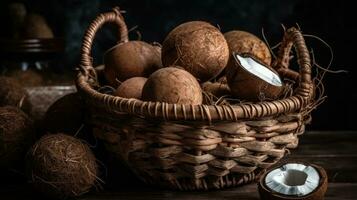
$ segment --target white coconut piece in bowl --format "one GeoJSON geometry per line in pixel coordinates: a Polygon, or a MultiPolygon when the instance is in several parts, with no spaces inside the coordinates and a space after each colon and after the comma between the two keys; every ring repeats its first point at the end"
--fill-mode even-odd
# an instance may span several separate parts
{"type": "Polygon", "coordinates": [[[258,184],[259,193],[262,200],[323,200],[326,192],[328,184],[328,178],[325,170],[321,167],[317,165],[309,163],[299,162],[295,162],[291,163],[286,163],[279,165],[275,166],[266,172],[261,178],[258,184]]]}
{"type": "Polygon", "coordinates": [[[296,163],[290,163],[284,165],[279,168],[272,170],[265,178],[265,182],[266,186],[272,190],[281,194],[296,196],[304,196],[309,194],[313,191],[319,186],[320,178],[318,171],[314,167],[296,163]]]}

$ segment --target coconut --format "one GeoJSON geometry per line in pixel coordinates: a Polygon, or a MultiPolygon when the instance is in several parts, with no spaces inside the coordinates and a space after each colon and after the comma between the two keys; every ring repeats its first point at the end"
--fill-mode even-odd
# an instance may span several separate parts
{"type": "Polygon", "coordinates": [[[84,122],[84,116],[85,118],[84,109],[84,103],[79,94],[77,93],[71,93],[62,97],[53,103],[48,109],[43,120],[43,128],[48,132],[54,133],[61,132],[69,134],[75,134],[80,129],[84,122]]]}
{"type": "Polygon", "coordinates": [[[225,68],[229,58],[229,51],[227,43],[222,33],[217,28],[206,22],[200,21],[191,21],[180,25],[175,28],[168,34],[163,43],[162,50],[162,62],[164,66],[176,65],[181,66],[201,81],[199,82],[204,82],[214,78],[225,68]]]}
{"type": "Polygon", "coordinates": [[[286,163],[279,166],[275,167],[271,169],[262,176],[258,185],[260,195],[262,200],[319,200],[324,199],[324,195],[327,189],[327,177],[326,173],[324,169],[316,165],[304,163],[286,163]]]}
{"type": "Polygon", "coordinates": [[[24,156],[27,150],[32,144],[35,138],[34,130],[33,126],[33,122],[24,112],[19,109],[15,107],[9,106],[0,107],[0,168],[15,168],[18,166],[22,166],[22,164],[18,164],[24,159],[24,156]]]}
{"type": "Polygon", "coordinates": [[[40,73],[35,70],[29,69],[28,69],[24,71],[22,70],[15,70],[6,75],[9,77],[15,78],[17,80],[28,87],[43,86],[45,83],[45,81],[43,77],[40,73]]]}
{"type": "Polygon", "coordinates": [[[96,163],[96,159],[88,146],[79,140],[71,136],[64,134],[51,134],[43,136],[39,141],[37,141],[27,154],[26,161],[27,176],[30,182],[36,190],[49,197],[58,199],[62,198],[79,196],[89,191],[95,184],[97,180],[98,167],[96,163]]]}
{"type": "Polygon", "coordinates": [[[39,39],[45,39],[52,38],[55,36],[54,35],[51,29],[48,25],[44,17],[38,14],[32,13],[26,16],[22,33],[22,37],[26,38],[30,38],[30,39],[34,38],[39,39]]]}
{"type": "Polygon", "coordinates": [[[268,66],[262,63],[252,55],[246,54],[241,55],[237,53],[233,53],[233,59],[229,61],[233,63],[231,63],[227,66],[226,73],[227,80],[229,87],[231,90],[232,95],[242,100],[257,101],[272,100],[278,98],[281,93],[283,89],[283,84],[278,74],[275,70],[268,66]]]}
{"type": "Polygon", "coordinates": [[[104,74],[109,84],[115,87],[119,86],[117,80],[122,81],[134,77],[148,77],[152,73],[158,69],[162,67],[160,47],[154,46],[142,41],[131,41],[127,42],[121,43],[113,47],[106,52],[104,56],[104,63],[105,65],[104,74]]]}
{"type": "Polygon", "coordinates": [[[250,54],[252,55],[264,63],[264,64],[269,65],[271,64],[271,56],[270,51],[267,45],[261,40],[256,36],[250,33],[244,31],[234,30],[235,31],[230,31],[224,34],[224,36],[228,44],[230,52],[233,53],[233,52],[241,54],[250,54]]]}
{"type": "Polygon", "coordinates": [[[228,85],[224,83],[217,82],[211,83],[213,82],[204,82],[206,83],[202,84],[202,89],[206,92],[211,94],[218,98],[226,95],[230,95],[230,89],[228,85]]]}
{"type": "Polygon", "coordinates": [[[227,84],[227,80],[226,76],[223,76],[221,77],[216,81],[223,84],[227,84]]]}
{"type": "Polygon", "coordinates": [[[146,101],[163,102],[181,104],[194,104],[192,105],[202,104],[202,94],[200,86],[195,77],[186,71],[173,66],[171,67],[163,68],[155,72],[149,77],[144,86],[142,93],[142,99],[146,101]]]}
{"type": "Polygon", "coordinates": [[[120,84],[120,85],[115,92],[114,95],[126,98],[132,98],[141,99],[142,95],[142,92],[145,82],[146,84],[147,78],[141,77],[134,77],[127,80],[120,84]]]}
{"type": "Polygon", "coordinates": [[[31,104],[28,97],[28,93],[26,91],[22,86],[16,79],[8,77],[0,77],[0,106],[8,106],[6,105],[18,107],[27,113],[30,113],[31,109],[31,104]]]}

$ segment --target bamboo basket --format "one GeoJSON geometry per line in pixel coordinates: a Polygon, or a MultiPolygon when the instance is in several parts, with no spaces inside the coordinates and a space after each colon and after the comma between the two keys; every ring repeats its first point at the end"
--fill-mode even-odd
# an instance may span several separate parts
{"type": "Polygon", "coordinates": [[[253,103],[242,103],[234,105],[186,105],[157,102],[147,102],[135,99],[127,99],[98,92],[97,72],[93,67],[91,52],[93,40],[97,31],[106,23],[113,23],[117,25],[119,32],[119,42],[127,42],[127,28],[123,18],[117,8],[110,12],[101,14],[91,23],[85,34],[81,52],[80,70],[76,82],[78,90],[86,101],[87,107],[91,113],[91,118],[89,122],[92,126],[95,136],[104,141],[108,151],[112,152],[132,170],[140,178],[148,184],[167,187],[182,190],[202,190],[221,189],[245,184],[256,180],[271,166],[276,163],[291,149],[298,147],[298,136],[304,133],[306,124],[310,122],[310,111],[316,107],[315,88],[311,76],[311,60],[303,37],[300,31],[295,28],[288,29],[285,34],[279,52],[278,56],[273,65],[282,77],[296,80],[297,84],[293,94],[283,99],[253,103]],[[289,69],[289,59],[292,46],[295,48],[300,69],[298,73],[289,69]]]}

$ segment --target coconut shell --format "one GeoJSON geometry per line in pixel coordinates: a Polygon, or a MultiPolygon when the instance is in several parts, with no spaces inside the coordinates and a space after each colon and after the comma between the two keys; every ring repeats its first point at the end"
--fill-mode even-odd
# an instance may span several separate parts
{"type": "Polygon", "coordinates": [[[144,86],[142,94],[142,99],[146,101],[163,102],[181,104],[194,104],[192,105],[202,104],[202,94],[200,86],[195,77],[186,71],[175,67],[166,67],[168,68],[163,68],[155,72],[149,77],[144,86]]]}
{"type": "Polygon", "coordinates": [[[28,93],[26,91],[22,86],[16,79],[8,77],[0,77],[0,106],[8,106],[6,105],[17,107],[21,109],[27,113],[30,113],[31,109],[31,104],[28,97],[28,93]]]}
{"type": "Polygon", "coordinates": [[[161,55],[160,48],[141,41],[131,41],[129,42],[121,43],[115,46],[107,51],[104,56],[104,63],[105,65],[104,74],[109,84],[115,87],[119,86],[117,80],[121,81],[121,82],[133,77],[148,77],[152,73],[158,69],[162,67],[161,59],[161,55]]]}
{"type": "Polygon", "coordinates": [[[15,107],[9,106],[4,107],[0,107],[0,169],[7,168],[15,168],[19,166],[24,166],[21,162],[24,158],[26,152],[31,145],[35,138],[33,122],[24,112],[19,109],[15,107]]]}
{"type": "Polygon", "coordinates": [[[75,134],[80,129],[84,122],[85,112],[84,103],[82,99],[78,93],[72,93],[64,96],[59,99],[52,104],[48,109],[43,120],[42,125],[46,132],[55,133],[60,132],[68,134],[75,134]]]}
{"type": "MultiPolygon", "coordinates": [[[[271,84],[267,82],[243,68],[241,64],[238,59],[231,59],[229,64],[226,69],[227,82],[231,91],[231,94],[240,100],[257,101],[273,100],[278,98],[283,90],[283,86],[276,86],[271,84]]],[[[249,54],[243,54],[242,57],[250,57],[257,62],[268,69],[272,72],[278,75],[278,74],[275,70],[261,62],[253,56],[249,54]]]]}
{"type": "Polygon", "coordinates": [[[88,146],[79,140],[71,136],[64,134],[51,134],[43,136],[39,141],[37,141],[27,154],[26,159],[26,172],[28,179],[35,189],[44,195],[51,198],[60,199],[68,197],[74,197],[79,196],[87,192],[95,185],[97,178],[98,168],[95,157],[88,146]]]}
{"type": "Polygon", "coordinates": [[[141,99],[142,95],[142,92],[145,82],[146,84],[147,78],[141,77],[134,77],[127,80],[120,84],[120,85],[115,92],[114,95],[126,98],[132,98],[141,99]]]}
{"type": "Polygon", "coordinates": [[[325,194],[327,190],[328,182],[328,178],[325,170],[321,167],[313,164],[301,162],[293,162],[296,163],[300,163],[305,165],[314,167],[318,172],[320,176],[320,180],[319,185],[316,189],[309,194],[308,195],[296,197],[292,196],[285,195],[270,191],[268,187],[266,185],[264,180],[268,173],[282,166],[287,163],[283,163],[270,169],[265,173],[262,176],[258,184],[258,188],[260,196],[262,200],[323,200],[325,194]]]}
{"type": "Polygon", "coordinates": [[[233,53],[233,52],[241,54],[245,54],[247,53],[252,55],[264,63],[264,64],[269,65],[271,64],[271,55],[270,51],[268,47],[264,42],[254,35],[250,33],[243,31],[233,30],[235,31],[230,31],[224,34],[224,36],[228,44],[230,52],[233,53]]]}
{"type": "Polygon", "coordinates": [[[173,65],[181,66],[197,78],[200,82],[204,82],[214,78],[225,68],[229,58],[229,51],[227,43],[222,33],[217,28],[206,22],[200,21],[192,21],[180,25],[175,28],[168,34],[163,43],[162,50],[162,62],[165,67],[173,65]]]}

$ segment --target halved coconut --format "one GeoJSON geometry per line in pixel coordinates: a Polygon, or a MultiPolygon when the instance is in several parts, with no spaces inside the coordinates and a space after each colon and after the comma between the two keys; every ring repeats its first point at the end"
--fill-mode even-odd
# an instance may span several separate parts
{"type": "Polygon", "coordinates": [[[278,74],[275,70],[268,66],[264,64],[253,56],[249,54],[243,54],[233,53],[234,59],[231,59],[230,62],[235,62],[228,64],[226,73],[227,81],[233,95],[243,100],[257,101],[272,100],[278,98],[282,91],[283,87],[283,83],[278,74]]]}
{"type": "Polygon", "coordinates": [[[322,200],[327,189],[327,176],[325,170],[317,165],[301,163],[285,163],[266,172],[261,178],[258,186],[261,199],[266,200],[287,200],[285,199],[294,200],[322,200]]]}

